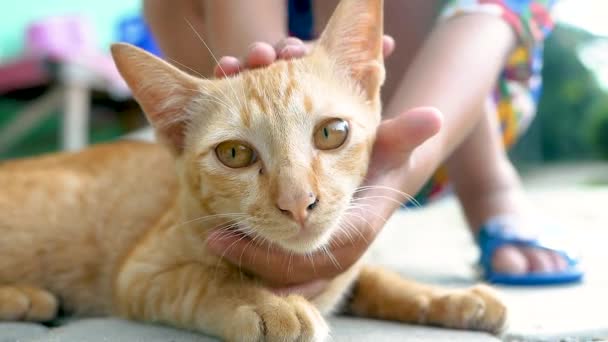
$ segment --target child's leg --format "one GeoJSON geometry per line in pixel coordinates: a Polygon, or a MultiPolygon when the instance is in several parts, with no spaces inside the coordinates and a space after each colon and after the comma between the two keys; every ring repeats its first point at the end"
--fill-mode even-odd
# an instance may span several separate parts
{"type": "Polygon", "coordinates": [[[146,0],[143,4],[145,17],[158,44],[164,55],[170,61],[187,72],[201,75],[211,78],[216,61],[209,51],[209,47],[218,58],[225,55],[240,56],[245,55],[250,44],[255,41],[275,42],[287,36],[286,9],[286,1],[264,0],[250,1],[232,0],[216,1],[188,0],[173,1],[155,0],[146,0]]]}
{"type": "MultiPolygon", "coordinates": [[[[524,194],[519,176],[506,155],[499,133],[498,121],[495,108],[490,105],[482,109],[485,113],[473,131],[463,143],[457,148],[447,161],[447,165],[451,181],[459,198],[469,225],[475,235],[480,226],[490,218],[499,215],[508,214],[525,218],[530,216],[533,209],[526,199],[524,194]]],[[[525,273],[531,271],[558,271],[564,269],[566,265],[563,259],[554,253],[539,249],[506,246],[497,250],[493,258],[493,264],[495,271],[508,273],[525,273]]]]}
{"type": "Polygon", "coordinates": [[[195,34],[197,33],[207,40],[204,17],[202,6],[198,1],[188,0],[171,2],[160,0],[147,0],[142,3],[146,21],[149,25],[155,40],[167,60],[187,72],[198,73],[208,76],[212,75],[212,71],[215,64],[208,51],[195,34]],[[188,26],[189,21],[193,27],[188,26]]]}

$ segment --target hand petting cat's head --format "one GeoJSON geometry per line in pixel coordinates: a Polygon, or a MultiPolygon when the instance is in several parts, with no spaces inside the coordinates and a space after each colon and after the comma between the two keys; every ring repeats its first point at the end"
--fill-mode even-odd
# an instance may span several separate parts
{"type": "Polygon", "coordinates": [[[260,237],[295,252],[309,252],[322,246],[339,227],[355,191],[365,176],[377,126],[380,120],[380,87],[384,79],[382,52],[382,1],[362,0],[345,0],[339,5],[311,55],[301,59],[277,62],[267,68],[243,72],[235,77],[216,80],[207,80],[196,78],[141,50],[125,44],[116,44],[111,49],[118,68],[155,129],[158,138],[174,153],[183,190],[190,217],[219,214],[240,218],[238,228],[248,234],[260,237]]]}

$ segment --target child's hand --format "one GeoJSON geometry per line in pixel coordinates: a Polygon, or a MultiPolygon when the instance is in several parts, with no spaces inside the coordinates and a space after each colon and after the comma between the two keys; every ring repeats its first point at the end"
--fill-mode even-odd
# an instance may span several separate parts
{"type": "MultiPolygon", "coordinates": [[[[441,116],[436,109],[422,108],[408,111],[392,119],[383,121],[379,127],[366,182],[357,194],[358,209],[350,211],[344,218],[355,229],[359,232],[350,236],[336,236],[328,253],[321,251],[310,256],[296,255],[284,251],[277,247],[252,243],[247,237],[237,236],[226,237],[220,232],[212,233],[208,239],[208,245],[211,250],[276,287],[278,293],[295,292],[311,297],[322,291],[329,280],[353,265],[364,253],[398,205],[406,200],[400,192],[386,189],[398,189],[408,175],[414,161],[413,150],[438,131],[441,125],[441,116]]],[[[216,77],[234,75],[244,68],[254,68],[270,64],[278,58],[284,59],[301,57],[310,51],[310,47],[298,39],[289,38],[274,47],[264,43],[255,43],[243,62],[233,57],[223,57],[216,69],[216,77]]],[[[387,56],[393,51],[394,43],[390,37],[384,36],[384,55],[387,56]]]]}
{"type": "MultiPolygon", "coordinates": [[[[218,64],[214,70],[214,75],[219,78],[237,74],[240,70],[261,67],[269,65],[278,59],[284,59],[299,58],[309,53],[312,47],[312,43],[305,43],[299,39],[291,37],[280,41],[274,47],[267,43],[259,42],[250,45],[248,54],[242,61],[235,57],[231,56],[225,56],[220,59],[218,64]]],[[[393,52],[395,44],[393,39],[389,36],[383,36],[383,51],[385,59],[393,52]]]]}

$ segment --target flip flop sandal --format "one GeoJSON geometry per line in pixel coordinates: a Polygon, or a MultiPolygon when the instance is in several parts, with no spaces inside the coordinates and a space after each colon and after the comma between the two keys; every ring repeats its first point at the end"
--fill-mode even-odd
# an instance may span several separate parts
{"type": "Polygon", "coordinates": [[[483,272],[484,279],[491,283],[510,285],[528,286],[533,285],[554,285],[580,282],[583,278],[584,273],[580,268],[578,256],[572,253],[572,249],[568,246],[568,238],[554,226],[545,222],[530,228],[535,229],[523,229],[533,223],[520,221],[513,217],[507,216],[498,216],[489,220],[481,227],[476,240],[481,252],[479,263],[483,272]],[[524,274],[514,274],[502,273],[494,271],[492,265],[492,256],[498,248],[507,245],[531,247],[555,252],[564,258],[568,264],[565,270],[553,272],[531,272],[524,274]],[[536,227],[546,227],[539,231],[536,227]],[[529,233],[536,230],[535,234],[529,233]]]}

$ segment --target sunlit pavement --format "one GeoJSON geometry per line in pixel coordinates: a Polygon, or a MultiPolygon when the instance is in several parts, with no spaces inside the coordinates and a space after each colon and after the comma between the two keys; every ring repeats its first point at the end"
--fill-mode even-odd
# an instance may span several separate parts
{"type": "MultiPolygon", "coordinates": [[[[502,338],[509,340],[554,340],[562,338],[577,338],[583,340],[594,338],[608,338],[608,269],[605,264],[608,259],[608,187],[591,187],[569,186],[562,183],[562,187],[531,186],[530,194],[532,201],[544,213],[567,230],[570,242],[579,248],[587,274],[583,284],[557,287],[499,287],[510,310],[510,326],[502,338]]],[[[469,234],[464,228],[464,223],[454,200],[447,201],[425,209],[399,213],[389,223],[375,245],[370,259],[398,270],[403,274],[422,280],[446,285],[463,286],[474,283],[477,278],[475,266],[478,254],[469,234]]],[[[446,331],[445,339],[449,340],[452,333],[446,331]]],[[[418,335],[414,340],[421,340],[418,335]]]]}

